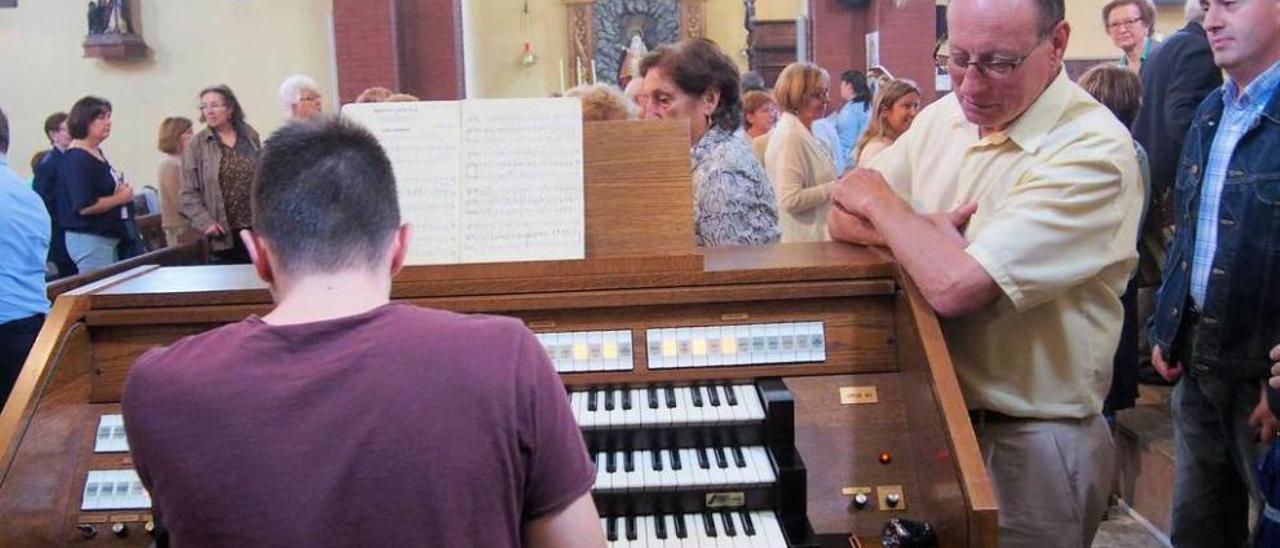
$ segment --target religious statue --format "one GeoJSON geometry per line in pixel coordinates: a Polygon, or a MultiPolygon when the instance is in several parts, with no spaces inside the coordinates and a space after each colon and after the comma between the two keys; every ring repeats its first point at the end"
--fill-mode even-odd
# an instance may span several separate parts
{"type": "Polygon", "coordinates": [[[639,75],[639,66],[642,59],[648,52],[639,31],[633,30],[631,36],[630,43],[626,50],[619,69],[618,83],[624,89],[631,80],[639,75]]]}
{"type": "Polygon", "coordinates": [[[110,33],[117,34],[133,34],[130,0],[91,0],[88,4],[88,28],[90,36],[110,33]]]}

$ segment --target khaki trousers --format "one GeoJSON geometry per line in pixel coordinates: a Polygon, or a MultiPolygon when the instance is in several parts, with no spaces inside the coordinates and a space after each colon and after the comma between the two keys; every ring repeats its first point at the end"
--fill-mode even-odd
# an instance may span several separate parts
{"type": "Polygon", "coordinates": [[[974,420],[974,426],[987,469],[992,481],[998,503],[999,546],[1003,548],[1020,547],[1049,548],[1089,548],[1106,510],[1114,472],[1114,448],[1109,428],[1100,414],[1084,419],[1028,420],[989,420],[979,413],[974,420]]]}

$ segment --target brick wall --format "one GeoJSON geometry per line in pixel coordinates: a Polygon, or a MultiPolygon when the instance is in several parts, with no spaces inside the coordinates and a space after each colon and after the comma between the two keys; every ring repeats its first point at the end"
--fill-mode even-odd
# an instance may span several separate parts
{"type": "Polygon", "coordinates": [[[463,98],[464,92],[461,11],[461,0],[399,0],[399,26],[400,62],[403,90],[426,100],[451,100],[463,98]]]}
{"type": "Polygon", "coordinates": [[[334,33],[339,95],[343,103],[352,102],[360,92],[369,87],[376,86],[398,89],[401,83],[395,29],[396,19],[395,0],[333,0],[334,33]]]}
{"type": "Polygon", "coordinates": [[[460,0],[334,0],[334,27],[339,96],[343,103],[353,101],[360,92],[369,87],[380,86],[413,94],[425,99],[458,99],[464,95],[460,0]]]}
{"type": "MultiPolygon", "coordinates": [[[[880,31],[880,63],[899,77],[912,79],[921,87],[924,97],[929,98],[935,96],[935,84],[932,54],[935,38],[935,4],[931,1],[909,0],[899,7],[891,0],[872,0],[866,7],[849,7],[836,0],[809,0],[813,61],[829,70],[834,81],[847,68],[866,69],[865,35],[870,32],[880,31]]],[[[838,87],[833,83],[833,101],[838,101],[838,87]]]]}

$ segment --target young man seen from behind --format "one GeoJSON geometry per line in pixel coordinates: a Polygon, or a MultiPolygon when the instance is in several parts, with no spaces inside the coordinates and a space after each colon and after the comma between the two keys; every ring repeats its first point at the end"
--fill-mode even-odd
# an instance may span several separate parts
{"type": "Polygon", "coordinates": [[[153,497],[155,510],[176,543],[208,546],[604,546],[603,533],[589,492],[596,478],[561,382],[536,339],[518,320],[491,316],[469,316],[389,302],[391,277],[402,268],[411,230],[400,222],[394,179],[387,157],[370,133],[339,120],[287,125],[266,142],[252,189],[253,233],[242,234],[259,277],[270,284],[276,309],[148,352],[131,368],[122,403],[135,467],[153,497]]]}

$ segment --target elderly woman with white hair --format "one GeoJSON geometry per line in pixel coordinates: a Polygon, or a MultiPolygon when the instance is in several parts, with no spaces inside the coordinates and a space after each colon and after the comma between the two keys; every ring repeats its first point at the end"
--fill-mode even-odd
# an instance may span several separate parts
{"type": "Polygon", "coordinates": [[[314,80],[306,75],[293,75],[285,80],[280,89],[280,96],[291,121],[299,122],[309,120],[323,111],[323,96],[314,80]]]}

